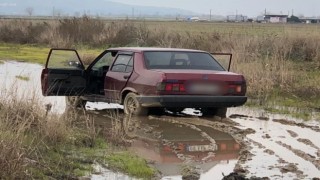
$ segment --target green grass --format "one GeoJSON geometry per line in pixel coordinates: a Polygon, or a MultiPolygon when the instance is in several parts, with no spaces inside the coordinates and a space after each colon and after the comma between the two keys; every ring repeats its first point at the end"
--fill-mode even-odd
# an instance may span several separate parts
{"type": "MultiPolygon", "coordinates": [[[[1,45],[0,43],[0,60],[14,60],[33,63],[45,64],[50,48],[42,46],[29,44],[28,45],[10,44],[6,43],[6,44],[2,43],[1,45]]],[[[79,55],[81,56],[85,54],[89,54],[97,56],[104,50],[100,48],[95,49],[91,49],[85,46],[79,46],[79,49],[77,48],[79,55]]]]}
{"type": "Polygon", "coordinates": [[[36,63],[40,63],[42,64],[45,60],[49,51],[49,48],[35,46],[33,45],[26,45],[8,44],[0,44],[0,59],[3,60],[13,60],[29,62],[36,63]]]}
{"type": "Polygon", "coordinates": [[[14,77],[18,78],[17,79],[24,81],[29,81],[30,79],[30,78],[26,76],[22,76],[18,75],[14,77]]]}
{"type": "Polygon", "coordinates": [[[275,94],[269,97],[267,101],[268,101],[267,104],[272,104],[280,106],[288,107],[292,107],[304,109],[315,109],[320,107],[320,97],[319,95],[315,96],[303,97],[298,97],[294,95],[290,94],[285,94],[279,93],[281,94],[275,94]]]}
{"type": "Polygon", "coordinates": [[[154,176],[156,171],[153,168],[149,167],[145,160],[133,155],[126,151],[119,153],[110,150],[109,146],[103,138],[97,138],[94,143],[94,147],[88,147],[85,145],[68,143],[47,145],[39,148],[38,152],[42,157],[40,162],[35,166],[30,166],[27,170],[31,173],[31,177],[35,179],[48,179],[52,178],[59,179],[67,179],[87,176],[94,172],[93,165],[95,161],[103,165],[106,163],[111,170],[116,170],[134,177],[141,178],[150,178],[154,176]]]}
{"type": "Polygon", "coordinates": [[[245,106],[250,107],[257,107],[265,110],[273,114],[280,114],[289,115],[295,118],[305,120],[318,119],[319,121],[319,117],[312,117],[312,113],[315,109],[319,109],[320,105],[320,98],[319,96],[315,97],[298,97],[288,93],[284,94],[275,89],[274,92],[269,95],[267,99],[263,100],[257,99],[249,99],[245,106]]]}
{"type": "Polygon", "coordinates": [[[150,179],[155,175],[156,171],[152,168],[151,168],[147,165],[146,161],[136,156],[131,154],[128,152],[121,152],[119,153],[114,153],[106,157],[106,161],[108,162],[109,167],[115,168],[116,170],[120,170],[128,173],[129,175],[142,178],[149,179],[150,179]]]}
{"type": "Polygon", "coordinates": [[[311,112],[310,110],[302,111],[295,111],[289,110],[289,109],[284,107],[279,109],[280,108],[269,107],[264,108],[266,111],[274,114],[279,114],[288,115],[298,119],[307,120],[311,120],[312,117],[311,112]]]}
{"type": "MultiPolygon", "coordinates": [[[[75,145],[71,143],[62,143],[60,144],[46,144],[43,146],[38,148],[38,154],[42,155],[41,161],[37,165],[28,167],[28,171],[31,173],[31,177],[35,179],[48,179],[52,178],[61,179],[67,179],[79,177],[88,175],[93,172],[92,163],[97,159],[103,158],[105,154],[98,153],[102,151],[106,151],[107,144],[105,143],[101,145],[93,147],[88,147],[79,145],[75,145]]],[[[102,140],[98,139],[95,141],[99,142],[102,140]]]]}

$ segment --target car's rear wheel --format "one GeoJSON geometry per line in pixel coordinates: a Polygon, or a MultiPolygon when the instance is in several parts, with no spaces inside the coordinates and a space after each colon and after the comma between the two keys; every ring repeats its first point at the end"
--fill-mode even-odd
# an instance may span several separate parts
{"type": "Polygon", "coordinates": [[[124,107],[124,113],[130,115],[130,114],[137,115],[146,115],[148,113],[148,109],[141,106],[141,105],[137,99],[137,95],[134,93],[128,93],[125,98],[123,103],[124,107]]]}
{"type": "Polygon", "coordinates": [[[66,96],[66,104],[68,107],[79,108],[85,108],[86,103],[87,101],[80,98],[81,97],[75,96],[66,96]]]}
{"type": "Polygon", "coordinates": [[[226,118],[227,108],[202,108],[201,110],[203,118],[204,117],[209,117],[218,116],[222,118],[226,118]]]}

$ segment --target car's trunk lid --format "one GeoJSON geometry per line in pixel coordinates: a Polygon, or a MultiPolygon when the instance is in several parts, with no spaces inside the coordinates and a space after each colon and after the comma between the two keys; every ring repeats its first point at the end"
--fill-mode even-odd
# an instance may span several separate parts
{"type": "Polygon", "coordinates": [[[243,77],[242,76],[231,72],[223,71],[202,70],[182,70],[177,69],[173,70],[156,70],[162,72],[165,74],[166,79],[185,80],[200,80],[219,81],[243,81],[243,77]]]}
{"type": "Polygon", "coordinates": [[[238,75],[238,74],[225,71],[200,70],[182,70],[178,69],[170,70],[165,70],[161,69],[155,71],[162,72],[164,77],[161,89],[163,90],[165,94],[199,94],[222,95],[239,95],[245,93],[245,81],[242,75],[238,75]]]}

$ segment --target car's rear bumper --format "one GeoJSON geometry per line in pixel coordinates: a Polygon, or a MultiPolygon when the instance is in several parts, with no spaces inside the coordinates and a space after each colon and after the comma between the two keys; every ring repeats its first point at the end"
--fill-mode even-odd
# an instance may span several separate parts
{"type": "Polygon", "coordinates": [[[161,96],[138,96],[138,100],[144,108],[145,107],[177,107],[192,108],[213,107],[234,107],[243,105],[247,101],[247,97],[245,96],[211,96],[189,95],[163,95],[161,96]]]}

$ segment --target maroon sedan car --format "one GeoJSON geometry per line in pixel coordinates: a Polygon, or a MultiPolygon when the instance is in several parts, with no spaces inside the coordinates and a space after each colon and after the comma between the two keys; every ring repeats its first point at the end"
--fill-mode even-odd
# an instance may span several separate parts
{"type": "Polygon", "coordinates": [[[209,53],[204,51],[185,49],[163,48],[136,48],[126,47],[124,48],[114,48],[108,49],[101,53],[86,69],[81,61],[76,50],[70,49],[51,49],[44,69],[41,76],[42,90],[44,96],[68,96],[68,105],[83,106],[88,101],[99,102],[118,103],[124,105],[124,113],[129,114],[142,115],[151,112],[159,112],[165,109],[175,112],[179,112],[186,108],[193,108],[201,110],[203,116],[212,116],[214,115],[225,116],[227,107],[231,107],[243,105],[247,101],[246,92],[246,82],[243,76],[235,73],[229,72],[209,53]]]}

